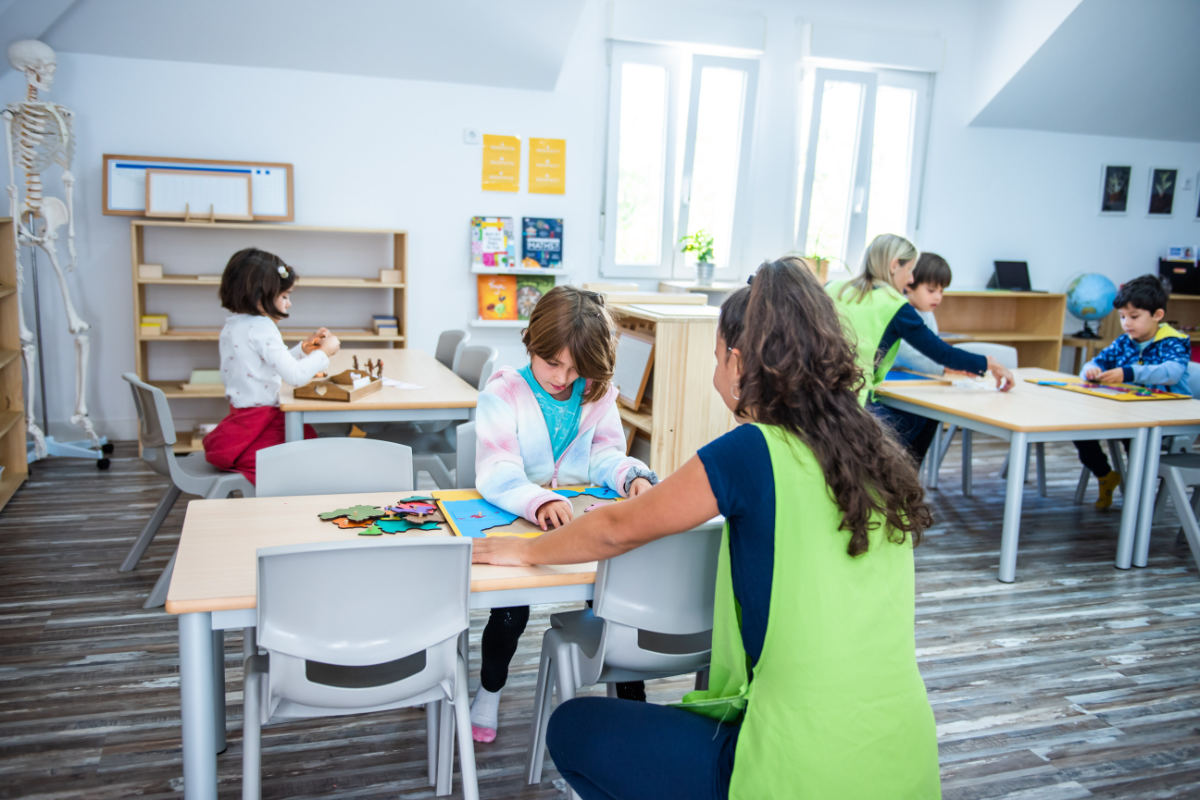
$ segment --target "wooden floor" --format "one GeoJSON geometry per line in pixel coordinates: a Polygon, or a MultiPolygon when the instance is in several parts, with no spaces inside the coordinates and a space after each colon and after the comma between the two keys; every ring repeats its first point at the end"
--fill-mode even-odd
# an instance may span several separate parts
{"type": "MultiPolygon", "coordinates": [[[[1149,568],[1124,572],[1112,568],[1118,513],[1101,513],[1086,505],[1071,503],[1078,466],[1070,445],[1048,445],[1049,498],[1026,491],[1017,582],[1008,586],[995,580],[1004,485],[998,476],[1001,448],[977,436],[974,498],[963,498],[957,486],[957,448],[948,456],[940,490],[932,492],[938,524],[917,554],[917,651],[938,725],[945,798],[1039,800],[1200,797],[1200,579],[1187,551],[1166,522],[1156,527],[1149,568]]],[[[181,501],[135,572],[117,573],[117,566],[163,491],[164,481],[143,467],[132,444],[121,444],[109,472],[98,472],[91,461],[56,459],[34,464],[32,478],[0,516],[0,798],[78,798],[176,797],[181,785],[177,643],[174,617],[139,608],[175,546],[183,515],[181,501]]],[[[275,726],[264,730],[263,787],[265,797],[432,797],[424,782],[423,716],[402,712],[275,726]]],[[[559,798],[562,784],[550,761],[540,786],[525,786],[522,775],[529,713],[541,631],[552,608],[536,609],[515,660],[502,707],[500,739],[475,750],[483,798],[559,798]]],[[[229,749],[218,759],[221,797],[240,797],[240,636],[227,637],[229,749]]],[[[651,683],[651,700],[675,700],[689,685],[683,679],[651,683]]],[[[472,624],[474,652],[484,616],[477,613],[472,624]]]]}

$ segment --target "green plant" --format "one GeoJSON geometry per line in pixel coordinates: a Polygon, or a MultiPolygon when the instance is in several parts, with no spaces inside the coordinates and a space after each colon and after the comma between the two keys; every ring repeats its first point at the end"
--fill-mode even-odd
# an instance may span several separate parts
{"type": "Polygon", "coordinates": [[[681,249],[683,253],[695,252],[698,263],[711,263],[713,259],[713,238],[705,229],[701,229],[680,238],[681,249]]]}

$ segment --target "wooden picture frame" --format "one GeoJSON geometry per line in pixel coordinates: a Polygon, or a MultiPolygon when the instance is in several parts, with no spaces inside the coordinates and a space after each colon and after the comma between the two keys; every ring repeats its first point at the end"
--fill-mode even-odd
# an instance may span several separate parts
{"type": "Polygon", "coordinates": [[[291,163],[179,158],[113,154],[103,154],[102,159],[103,197],[102,214],[109,215],[139,217],[146,216],[146,170],[156,169],[209,174],[243,174],[249,176],[252,187],[252,220],[257,221],[294,222],[294,169],[291,163]]]}
{"type": "Polygon", "coordinates": [[[145,216],[153,218],[162,218],[248,221],[253,220],[252,182],[249,173],[234,172],[195,172],[187,170],[171,170],[151,168],[145,170],[145,216]]]}
{"type": "Polygon", "coordinates": [[[1147,215],[1154,217],[1170,217],[1173,213],[1173,207],[1177,186],[1179,170],[1174,168],[1152,168],[1150,174],[1148,197],[1147,215]]]}
{"type": "Polygon", "coordinates": [[[1119,165],[1105,165],[1102,170],[1100,214],[1108,216],[1126,214],[1128,206],[1129,188],[1132,175],[1132,167],[1119,165]]]}
{"type": "Polygon", "coordinates": [[[618,402],[636,411],[643,401],[653,364],[655,344],[654,337],[619,328],[617,342],[617,349],[613,380],[618,389],[618,402]]]}

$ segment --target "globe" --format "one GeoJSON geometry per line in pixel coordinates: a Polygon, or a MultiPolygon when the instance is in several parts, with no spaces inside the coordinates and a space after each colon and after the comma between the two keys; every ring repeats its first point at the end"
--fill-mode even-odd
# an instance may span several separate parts
{"type": "Polygon", "coordinates": [[[1117,288],[1111,280],[1104,275],[1093,273],[1089,273],[1076,277],[1069,285],[1066,291],[1068,311],[1074,316],[1084,321],[1084,328],[1073,335],[1083,338],[1099,338],[1097,333],[1091,329],[1090,322],[1102,319],[1112,311],[1117,288]]]}

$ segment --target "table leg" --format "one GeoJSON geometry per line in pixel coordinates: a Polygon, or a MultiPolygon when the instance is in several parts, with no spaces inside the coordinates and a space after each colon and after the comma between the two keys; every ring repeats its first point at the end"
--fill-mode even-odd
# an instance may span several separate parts
{"type": "MultiPolygon", "coordinates": [[[[1115,566],[1120,569],[1127,569],[1131,566],[1140,507],[1139,502],[1142,492],[1142,480],[1145,467],[1147,441],[1150,437],[1148,428],[1140,428],[1132,439],[1127,465],[1128,473],[1125,477],[1123,503],[1115,566]]],[[[1155,428],[1159,433],[1159,441],[1161,444],[1161,429],[1155,428]]]]}
{"type": "Polygon", "coordinates": [[[285,441],[290,442],[295,441],[299,441],[303,439],[303,416],[302,412],[292,411],[284,413],[285,421],[285,441]]]}
{"type": "Polygon", "coordinates": [[[224,646],[224,630],[212,630],[212,672],[213,692],[214,752],[220,754],[226,750],[225,684],[224,646]]]}
{"type": "Polygon", "coordinates": [[[961,459],[961,486],[964,497],[971,497],[973,489],[973,455],[972,450],[973,432],[964,428],[960,431],[961,459]]]}
{"type": "Polygon", "coordinates": [[[1028,444],[1026,432],[1014,432],[1010,441],[1010,447],[1001,543],[1001,553],[998,578],[1001,582],[1012,583],[1015,579],[1015,572],[1019,533],[1019,526],[1022,506],[1028,444]]]}
{"type": "Polygon", "coordinates": [[[1156,494],[1156,489],[1163,434],[1162,427],[1156,427],[1149,432],[1140,500],[1139,511],[1134,539],[1133,565],[1144,568],[1148,562],[1148,555],[1156,494]]]}
{"type": "Polygon", "coordinates": [[[213,747],[215,736],[214,703],[211,694],[214,690],[212,649],[213,643],[210,612],[199,612],[179,615],[180,683],[184,785],[184,797],[188,800],[206,799],[213,800],[217,797],[216,780],[216,752],[213,747]]]}

